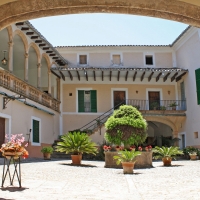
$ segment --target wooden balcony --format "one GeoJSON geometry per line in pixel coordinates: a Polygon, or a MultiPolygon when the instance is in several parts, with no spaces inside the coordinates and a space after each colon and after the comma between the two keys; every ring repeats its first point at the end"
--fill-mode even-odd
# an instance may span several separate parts
{"type": "Polygon", "coordinates": [[[1,86],[24,97],[34,101],[38,103],[54,110],[58,112],[60,112],[60,101],[56,99],[55,99],[50,95],[46,93],[45,93],[24,81],[20,79],[14,75],[9,72],[5,70],[0,69],[0,86],[1,86]]]}

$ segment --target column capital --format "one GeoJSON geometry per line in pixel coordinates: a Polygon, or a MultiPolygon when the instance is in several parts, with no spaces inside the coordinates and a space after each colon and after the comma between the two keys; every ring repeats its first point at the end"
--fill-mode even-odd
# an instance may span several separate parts
{"type": "Polygon", "coordinates": [[[30,56],[28,55],[30,54],[26,53],[24,54],[25,58],[28,58],[30,56]]]}
{"type": "Polygon", "coordinates": [[[42,65],[40,64],[42,63],[38,63],[37,66],[39,68],[41,68],[42,65]]]}
{"type": "Polygon", "coordinates": [[[13,41],[9,41],[8,43],[9,47],[13,47],[14,43],[13,41]]]}

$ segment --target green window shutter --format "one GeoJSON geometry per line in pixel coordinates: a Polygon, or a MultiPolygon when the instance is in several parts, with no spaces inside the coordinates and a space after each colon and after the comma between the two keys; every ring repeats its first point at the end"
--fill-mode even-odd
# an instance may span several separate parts
{"type": "Polygon", "coordinates": [[[40,143],[39,136],[39,124],[40,122],[36,120],[33,120],[33,128],[32,126],[33,134],[33,142],[36,143],[40,143]]]}
{"type": "Polygon", "coordinates": [[[196,83],[197,97],[197,102],[199,106],[200,104],[200,68],[195,70],[196,79],[196,83]]]}
{"type": "Polygon", "coordinates": [[[78,112],[85,112],[84,105],[84,90],[78,90],[78,112]]]}
{"type": "Polygon", "coordinates": [[[92,90],[90,91],[91,93],[91,112],[97,112],[97,96],[96,92],[97,94],[96,90],[92,90]]]}

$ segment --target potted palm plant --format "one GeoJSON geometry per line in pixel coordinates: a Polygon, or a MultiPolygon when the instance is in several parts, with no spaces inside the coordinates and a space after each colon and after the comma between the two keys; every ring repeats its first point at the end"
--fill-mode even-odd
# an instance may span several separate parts
{"type": "Polygon", "coordinates": [[[42,147],[41,151],[43,154],[45,160],[50,160],[51,159],[51,155],[53,152],[53,148],[50,146],[44,146],[46,147],[42,147]]]}
{"type": "Polygon", "coordinates": [[[179,147],[173,147],[175,146],[167,147],[160,147],[156,146],[153,150],[155,160],[156,159],[157,159],[161,158],[163,162],[163,165],[166,166],[171,166],[171,162],[173,158],[175,159],[177,155],[182,155],[183,153],[183,151],[179,150],[179,147]]]}
{"type": "Polygon", "coordinates": [[[71,153],[73,154],[71,156],[72,160],[72,164],[79,165],[81,164],[82,156],[83,153],[91,154],[96,155],[96,154],[98,151],[98,150],[95,143],[91,141],[91,140],[87,134],[86,133],[74,132],[69,132],[69,133],[62,136],[61,135],[61,139],[62,141],[57,143],[56,150],[56,151],[61,152],[65,152],[66,154],[71,153]]]}
{"type": "Polygon", "coordinates": [[[138,156],[141,155],[141,152],[137,151],[134,150],[136,149],[131,149],[133,150],[129,151],[125,149],[124,151],[120,151],[119,150],[118,155],[114,156],[113,159],[116,160],[116,164],[119,165],[121,162],[123,169],[123,173],[126,174],[133,174],[134,165],[136,161],[135,159],[137,155],[138,156]]]}
{"type": "Polygon", "coordinates": [[[179,105],[175,102],[172,103],[168,106],[173,108],[172,109],[172,110],[176,110],[176,106],[177,106],[179,105]]]}

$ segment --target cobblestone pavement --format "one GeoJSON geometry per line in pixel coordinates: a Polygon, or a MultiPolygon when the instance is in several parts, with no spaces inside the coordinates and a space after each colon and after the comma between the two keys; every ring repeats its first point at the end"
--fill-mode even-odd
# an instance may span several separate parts
{"type": "MultiPolygon", "coordinates": [[[[194,161],[172,161],[173,167],[163,167],[160,161],[153,163],[154,168],[146,169],[135,169],[133,175],[124,175],[121,169],[104,168],[104,162],[99,161],[82,161],[82,167],[70,166],[71,160],[54,160],[48,161],[29,159],[21,164],[22,178],[22,188],[18,188],[18,183],[16,179],[14,182],[14,186],[9,186],[9,181],[7,178],[5,183],[4,188],[0,188],[0,200],[28,200],[30,199],[39,200],[103,200],[108,199],[123,200],[167,200],[171,199],[182,200],[200,200],[200,160],[194,161]]],[[[3,159],[0,157],[0,176],[3,170],[3,159]]]]}

